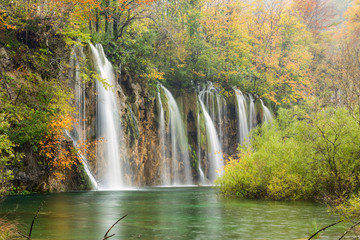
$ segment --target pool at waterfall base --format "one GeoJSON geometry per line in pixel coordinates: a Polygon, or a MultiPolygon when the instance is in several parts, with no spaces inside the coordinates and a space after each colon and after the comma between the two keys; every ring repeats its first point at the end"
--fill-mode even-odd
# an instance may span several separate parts
{"type": "MultiPolygon", "coordinates": [[[[317,230],[338,220],[337,216],[331,216],[326,206],[318,203],[303,201],[291,201],[287,202],[254,200],[224,199],[217,194],[217,190],[211,187],[154,187],[120,191],[95,191],[45,194],[35,194],[24,196],[10,196],[1,205],[0,213],[2,217],[20,222],[20,231],[27,233],[33,218],[40,204],[45,202],[34,225],[32,239],[76,240],[85,239],[89,240],[102,239],[108,229],[122,216],[128,215],[111,229],[110,235],[115,234],[111,239],[146,239],[150,240],[163,239],[275,239],[306,239],[317,230]]],[[[320,239],[338,239],[347,227],[343,225],[338,225],[328,229],[321,234],[320,239]]]]}

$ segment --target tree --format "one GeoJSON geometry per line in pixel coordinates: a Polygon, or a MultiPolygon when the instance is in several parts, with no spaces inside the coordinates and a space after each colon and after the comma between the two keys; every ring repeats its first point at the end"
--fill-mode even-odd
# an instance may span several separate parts
{"type": "Polygon", "coordinates": [[[295,11],[302,19],[307,27],[312,33],[317,34],[326,29],[332,24],[331,20],[335,17],[334,10],[331,6],[329,0],[294,0],[293,2],[294,6],[293,7],[295,11]]]}
{"type": "Polygon", "coordinates": [[[300,99],[304,98],[309,91],[309,80],[308,76],[310,63],[311,63],[312,57],[308,44],[311,37],[305,27],[297,17],[291,15],[291,9],[281,1],[256,1],[256,6],[252,9],[254,18],[249,24],[250,35],[253,40],[252,45],[252,82],[254,91],[278,104],[282,103],[287,104],[298,101],[300,99]]]}

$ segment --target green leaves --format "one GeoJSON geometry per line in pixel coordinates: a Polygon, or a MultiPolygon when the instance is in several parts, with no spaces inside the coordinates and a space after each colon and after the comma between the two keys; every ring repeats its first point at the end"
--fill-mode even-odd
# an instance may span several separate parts
{"type": "Polygon", "coordinates": [[[309,114],[302,108],[296,107],[288,110],[280,109],[278,118],[270,125],[265,124],[253,132],[251,140],[251,150],[246,150],[235,158],[231,158],[225,169],[225,174],[217,180],[220,190],[225,194],[236,195],[244,197],[256,197],[273,199],[277,200],[314,199],[314,198],[332,200],[348,198],[350,195],[359,191],[360,181],[360,128],[356,121],[345,108],[328,108],[309,114]]]}
{"type": "Polygon", "coordinates": [[[13,172],[7,167],[10,165],[15,164],[22,158],[22,154],[17,153],[14,149],[17,145],[11,141],[9,136],[6,133],[10,126],[5,117],[6,114],[0,113],[0,199],[10,188],[10,184],[9,186],[8,181],[13,179],[13,172]]]}

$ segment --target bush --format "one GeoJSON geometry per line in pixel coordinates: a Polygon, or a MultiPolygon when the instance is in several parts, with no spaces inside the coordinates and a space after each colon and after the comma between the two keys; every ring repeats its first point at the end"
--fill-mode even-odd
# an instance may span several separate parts
{"type": "Polygon", "coordinates": [[[346,199],[353,193],[359,191],[360,167],[360,133],[359,126],[346,109],[337,109],[329,108],[309,115],[302,109],[296,107],[289,110],[280,109],[278,118],[271,124],[266,124],[253,131],[250,148],[229,159],[225,169],[225,174],[216,181],[222,194],[250,198],[263,198],[277,200],[315,199],[329,200],[346,199]]]}

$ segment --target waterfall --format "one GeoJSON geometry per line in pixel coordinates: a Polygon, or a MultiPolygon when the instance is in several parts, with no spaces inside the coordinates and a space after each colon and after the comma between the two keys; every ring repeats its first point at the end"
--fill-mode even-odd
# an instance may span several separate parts
{"type": "Polygon", "coordinates": [[[256,113],[254,100],[251,94],[249,94],[250,103],[249,108],[249,131],[254,128],[255,128],[257,123],[256,120],[256,113]]]}
{"type": "Polygon", "coordinates": [[[139,136],[140,134],[137,120],[133,111],[131,107],[128,104],[127,109],[128,109],[130,113],[131,119],[134,125],[135,131],[136,136],[139,136]]]}
{"type": "Polygon", "coordinates": [[[199,184],[202,185],[206,184],[206,180],[205,175],[202,169],[201,164],[201,121],[200,112],[198,108],[197,121],[198,121],[197,128],[197,136],[198,154],[198,162],[199,180],[199,184]]]}
{"type": "Polygon", "coordinates": [[[234,89],[234,90],[236,94],[237,105],[238,123],[239,139],[239,143],[242,144],[247,138],[249,133],[248,120],[246,112],[246,101],[245,97],[241,91],[237,89],[234,89]]]}
{"type": "Polygon", "coordinates": [[[165,141],[168,143],[171,142],[171,155],[172,159],[171,164],[171,171],[173,179],[172,185],[181,185],[183,184],[188,185],[192,184],[190,161],[188,150],[188,141],[185,128],[180,111],[176,102],[170,91],[163,86],[161,86],[167,98],[168,107],[169,115],[169,131],[170,133],[169,140],[165,141]],[[181,172],[183,172],[183,178],[181,178],[181,172]]]}
{"type": "Polygon", "coordinates": [[[263,121],[266,122],[271,122],[273,119],[273,117],[270,111],[265,105],[261,99],[260,98],[261,105],[262,103],[263,113],[263,121]]]}
{"type": "MultiPolygon", "coordinates": [[[[115,80],[113,68],[111,64],[107,59],[101,45],[97,44],[96,47],[90,44],[91,51],[93,56],[93,60],[95,68],[101,79],[107,82],[108,86],[105,88],[104,83],[98,80],[96,81],[97,91],[97,127],[96,134],[98,139],[101,139],[102,143],[97,152],[97,157],[103,159],[105,163],[101,170],[103,170],[102,175],[101,173],[100,189],[116,190],[124,188],[123,176],[120,150],[124,149],[123,136],[120,119],[119,111],[114,91],[115,87],[115,80]]],[[[123,156],[127,155],[123,152],[123,156]]]]}
{"type": "Polygon", "coordinates": [[[170,168],[167,162],[166,145],[165,147],[166,138],[165,119],[165,115],[163,105],[162,103],[160,91],[159,91],[157,95],[158,99],[159,113],[159,135],[160,155],[161,159],[159,173],[161,177],[161,185],[170,185],[171,183],[171,175],[170,168]]]}
{"type": "MultiPolygon", "coordinates": [[[[83,47],[75,45],[72,49],[70,60],[70,64],[71,70],[70,76],[74,81],[74,103],[76,110],[76,117],[78,124],[74,125],[71,133],[65,130],[65,134],[71,139],[75,148],[79,149],[79,142],[84,143],[86,142],[86,124],[85,119],[86,115],[85,108],[85,85],[80,76],[80,63],[79,59],[85,59],[85,55],[83,52],[83,47]]],[[[85,156],[78,151],[77,154],[83,165],[86,173],[95,189],[98,189],[98,184],[91,170],[90,170],[88,162],[85,156]]]]}
{"type": "MultiPolygon", "coordinates": [[[[273,118],[272,114],[263,101],[250,94],[244,94],[234,87],[236,107],[232,104],[227,106],[226,98],[221,94],[220,89],[209,83],[204,87],[198,89],[197,102],[197,106],[184,107],[189,110],[187,120],[194,119],[192,123],[185,121],[176,101],[169,90],[160,85],[159,90],[155,96],[158,109],[158,129],[154,132],[159,138],[146,138],[143,129],[144,122],[138,122],[128,102],[128,109],[127,122],[130,127],[130,139],[128,144],[131,149],[131,157],[134,161],[131,169],[127,157],[127,150],[122,129],[118,96],[114,90],[122,91],[116,83],[115,74],[111,64],[107,59],[101,45],[90,45],[93,63],[100,78],[95,81],[96,87],[96,129],[94,135],[99,142],[97,146],[97,167],[92,163],[89,156],[89,164],[85,154],[79,156],[93,185],[101,190],[116,190],[131,186],[131,178],[136,175],[130,175],[129,172],[133,171],[140,174],[144,167],[151,167],[151,171],[146,172],[138,178],[140,184],[146,183],[167,186],[192,185],[193,181],[192,171],[198,172],[198,184],[204,185],[215,180],[222,172],[224,164],[223,159],[223,151],[231,155],[235,148],[229,147],[229,143],[233,144],[237,139],[235,135],[239,136],[238,143],[244,143],[248,137],[250,130],[255,128],[258,122],[270,122],[273,118]],[[146,144],[149,139],[159,143],[159,147],[154,157],[144,158],[153,161],[153,165],[141,162],[142,154],[152,154],[149,152],[143,151],[139,154],[140,143],[144,138],[146,144]],[[190,159],[189,141],[195,147],[192,153],[198,156],[197,166],[192,166],[190,159]],[[137,142],[132,143],[132,134],[136,134],[137,142]],[[262,111],[262,120],[258,119],[262,111]],[[158,166],[157,170],[150,166],[158,166]],[[229,136],[235,136],[232,141],[229,136]]],[[[85,57],[80,46],[73,49],[70,61],[74,83],[75,106],[77,110],[76,117],[79,121],[70,135],[76,147],[87,140],[86,131],[91,130],[86,126],[85,117],[93,124],[91,116],[86,116],[89,104],[85,105],[85,85],[80,78],[80,59],[85,57]]],[[[153,105],[145,105],[146,115],[148,110],[153,105]]],[[[131,93],[131,89],[126,88],[126,93],[131,93]]],[[[152,99],[144,104],[151,104],[152,99]]]]}
{"type": "MultiPolygon", "coordinates": [[[[97,191],[98,187],[99,189],[98,184],[91,170],[90,169],[88,162],[85,156],[78,151],[77,154],[78,157],[81,161],[84,167],[85,171],[91,182],[93,186],[97,191]]],[[[67,135],[72,141],[75,148],[78,148],[78,144],[76,140],[74,138],[71,133],[66,130],[64,131],[66,136],[67,135]]]]}
{"type": "Polygon", "coordinates": [[[201,89],[199,87],[199,94],[201,95],[201,99],[205,106],[209,115],[210,115],[213,122],[213,123],[218,131],[218,135],[221,144],[224,141],[226,136],[224,134],[223,128],[224,126],[223,119],[226,114],[226,102],[224,98],[220,93],[219,95],[219,90],[213,86],[213,85],[210,81],[205,88],[201,89]]]}
{"type": "Polygon", "coordinates": [[[212,120],[212,119],[207,111],[204,103],[202,99],[204,99],[204,95],[208,91],[204,90],[206,91],[201,91],[198,98],[201,108],[205,121],[207,137],[207,142],[208,150],[207,148],[208,153],[209,169],[208,177],[211,182],[215,180],[216,177],[220,176],[222,171],[223,165],[222,149],[215,126],[212,120]]]}
{"type": "Polygon", "coordinates": [[[86,125],[85,118],[86,120],[85,97],[85,85],[84,81],[80,77],[80,69],[81,65],[80,63],[80,59],[85,59],[85,55],[81,46],[74,45],[71,52],[70,63],[70,67],[71,71],[70,74],[70,78],[73,79],[74,99],[74,104],[76,111],[76,113],[74,117],[77,121],[77,123],[73,125],[73,129],[71,133],[72,138],[83,143],[86,141],[86,125]]]}

